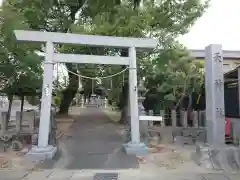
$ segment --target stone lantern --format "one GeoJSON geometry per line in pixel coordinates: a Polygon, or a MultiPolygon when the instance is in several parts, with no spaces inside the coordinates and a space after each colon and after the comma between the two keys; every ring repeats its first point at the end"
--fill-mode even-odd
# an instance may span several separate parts
{"type": "MultiPolygon", "coordinates": [[[[143,80],[142,82],[141,80],[138,88],[138,102],[139,116],[145,116],[146,114],[145,110],[143,106],[143,104],[142,104],[145,99],[144,94],[145,96],[146,90],[146,89],[143,84],[143,80]]],[[[144,141],[146,140],[148,136],[148,132],[149,122],[147,121],[140,121],[139,124],[141,140],[144,141]]]]}

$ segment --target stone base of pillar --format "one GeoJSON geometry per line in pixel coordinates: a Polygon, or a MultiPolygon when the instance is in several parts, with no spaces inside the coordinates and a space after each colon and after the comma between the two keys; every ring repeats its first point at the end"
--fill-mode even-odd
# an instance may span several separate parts
{"type": "Polygon", "coordinates": [[[226,146],[218,148],[212,146],[208,144],[198,144],[196,148],[196,152],[193,157],[194,157],[195,162],[200,166],[204,167],[208,169],[219,170],[223,170],[229,172],[239,171],[240,169],[240,148],[236,147],[226,146]]]}
{"type": "Polygon", "coordinates": [[[37,146],[33,146],[31,149],[26,155],[27,159],[29,156],[29,158],[41,161],[44,160],[49,159],[49,160],[53,159],[57,152],[58,148],[54,146],[50,145],[45,148],[41,148],[37,146]]]}
{"type": "Polygon", "coordinates": [[[128,155],[135,155],[140,156],[148,154],[148,148],[144,143],[134,144],[130,142],[128,143],[123,145],[125,152],[128,155]]]}

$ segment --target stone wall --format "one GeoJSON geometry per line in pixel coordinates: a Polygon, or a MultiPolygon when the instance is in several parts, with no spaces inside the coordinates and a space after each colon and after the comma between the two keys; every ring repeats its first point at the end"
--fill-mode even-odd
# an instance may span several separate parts
{"type": "MultiPolygon", "coordinates": [[[[157,135],[162,137],[160,138],[166,138],[163,136],[168,136],[171,134],[172,141],[177,138],[178,140],[181,135],[182,140],[179,141],[187,141],[193,143],[196,141],[201,141],[205,142],[207,134],[206,129],[206,118],[205,111],[192,111],[190,114],[186,111],[181,111],[178,113],[173,109],[170,114],[163,110],[158,114],[164,117],[162,123],[149,121],[140,122],[140,129],[143,136],[155,136],[157,135]],[[188,140],[191,139],[191,142],[188,140]]],[[[226,143],[234,144],[238,146],[240,138],[240,119],[230,118],[226,118],[230,123],[230,137],[226,136],[226,143]]],[[[148,116],[153,114],[151,112],[147,112],[148,116]]]]}

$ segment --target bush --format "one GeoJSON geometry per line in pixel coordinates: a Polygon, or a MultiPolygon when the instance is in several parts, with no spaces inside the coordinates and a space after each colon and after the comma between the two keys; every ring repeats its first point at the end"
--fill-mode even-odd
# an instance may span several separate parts
{"type": "Polygon", "coordinates": [[[61,102],[61,98],[57,96],[54,96],[53,99],[53,104],[58,107],[60,106],[61,102]]]}

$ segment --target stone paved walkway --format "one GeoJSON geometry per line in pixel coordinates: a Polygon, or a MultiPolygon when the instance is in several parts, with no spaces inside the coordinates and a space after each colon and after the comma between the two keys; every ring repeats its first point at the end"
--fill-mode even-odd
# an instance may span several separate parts
{"type": "Polygon", "coordinates": [[[2,172],[0,170],[0,179],[7,180],[169,180],[225,180],[240,180],[240,174],[214,173],[206,173],[204,174],[188,172],[182,173],[167,173],[157,172],[151,173],[147,171],[145,172],[138,170],[120,170],[116,171],[102,170],[91,170],[81,171],[79,170],[75,171],[54,169],[56,170],[49,170],[37,171],[26,173],[16,171],[11,173],[6,171],[2,172]]]}
{"type": "Polygon", "coordinates": [[[118,169],[137,168],[138,166],[137,160],[135,156],[127,156],[123,151],[122,145],[124,144],[123,137],[122,138],[120,126],[113,123],[110,120],[103,112],[102,109],[91,107],[93,108],[86,108],[80,112],[78,117],[75,122],[72,128],[70,133],[63,137],[60,142],[60,147],[61,151],[57,158],[53,161],[47,161],[37,167],[39,168],[48,169],[53,168],[76,169],[118,169]]]}

